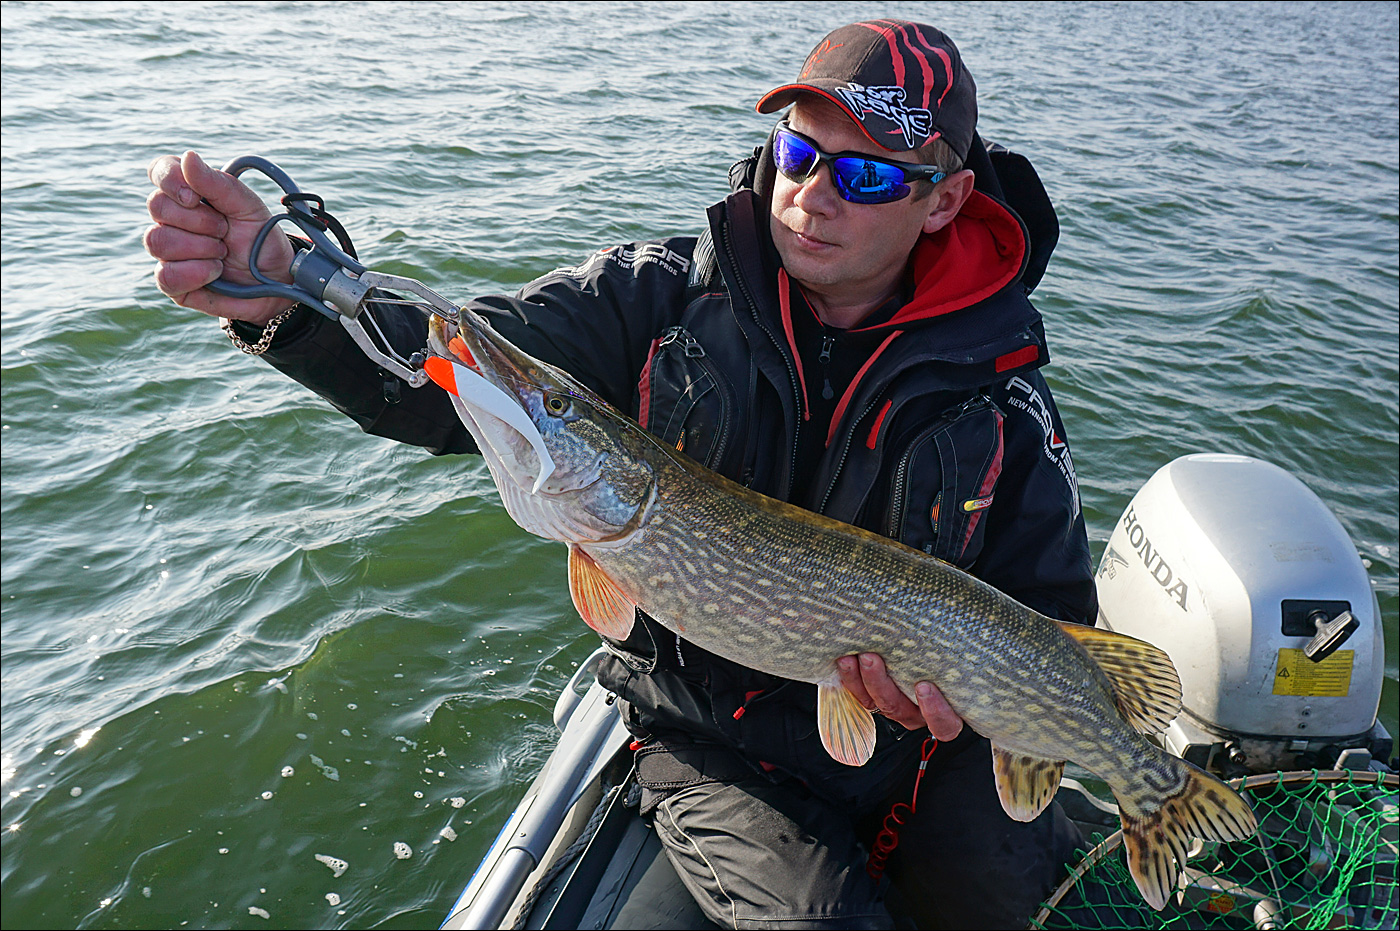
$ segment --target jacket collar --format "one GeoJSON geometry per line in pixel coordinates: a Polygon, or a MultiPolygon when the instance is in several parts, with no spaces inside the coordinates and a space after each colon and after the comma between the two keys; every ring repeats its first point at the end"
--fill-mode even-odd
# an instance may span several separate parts
{"type": "Polygon", "coordinates": [[[1026,235],[1020,221],[1004,206],[980,191],[974,191],[953,221],[934,233],[921,236],[911,257],[914,292],[910,301],[893,316],[871,327],[858,327],[854,329],[899,328],[974,306],[1003,290],[1020,276],[1027,256],[1026,235]]]}

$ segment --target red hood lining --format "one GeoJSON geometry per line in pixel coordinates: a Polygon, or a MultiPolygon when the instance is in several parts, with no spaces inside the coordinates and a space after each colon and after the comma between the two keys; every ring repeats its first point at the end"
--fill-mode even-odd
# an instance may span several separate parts
{"type": "Polygon", "coordinates": [[[1027,250],[1026,238],[1020,223],[1007,209],[985,194],[975,190],[953,221],[934,233],[921,236],[913,252],[914,295],[910,301],[891,318],[875,326],[852,328],[857,331],[901,326],[960,310],[987,298],[1001,290],[1020,273],[1027,250]]]}

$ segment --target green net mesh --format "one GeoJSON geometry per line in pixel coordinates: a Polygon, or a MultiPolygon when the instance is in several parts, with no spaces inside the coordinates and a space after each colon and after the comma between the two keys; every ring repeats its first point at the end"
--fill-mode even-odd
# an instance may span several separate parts
{"type": "Polygon", "coordinates": [[[1177,892],[1160,913],[1145,905],[1124,862],[1121,832],[1096,843],[1067,880],[1031,919],[1030,927],[1051,929],[1086,928],[1249,928],[1270,929],[1397,928],[1400,924],[1400,891],[1397,887],[1397,792],[1400,776],[1370,772],[1314,771],[1253,776],[1230,782],[1250,803],[1260,822],[1260,832],[1243,842],[1198,844],[1181,876],[1177,892]]]}

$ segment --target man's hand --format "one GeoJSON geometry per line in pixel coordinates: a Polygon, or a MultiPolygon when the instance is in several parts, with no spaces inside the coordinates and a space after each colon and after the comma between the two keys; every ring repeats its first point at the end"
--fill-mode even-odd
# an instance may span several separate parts
{"type": "Polygon", "coordinates": [[[841,682],[863,706],[901,724],[911,731],[927,726],[934,737],[941,741],[953,740],[961,731],[964,723],[931,682],[920,682],[915,685],[917,704],[902,692],[889,676],[882,657],[872,652],[841,657],[837,662],[841,682]]]}
{"type": "MultiPolygon", "coordinates": [[[[147,230],[144,240],[147,251],[159,261],[155,275],[158,287],[178,304],[212,315],[237,319],[260,326],[293,304],[285,298],[240,299],[221,296],[205,289],[205,285],[221,277],[238,284],[256,284],[249,270],[249,252],[258,231],[271,214],[260,198],[238,179],[210,167],[192,150],[182,157],[164,156],[156,158],[148,168],[148,176],[157,189],[148,197],[147,208],[156,225],[147,230]]],[[[284,235],[269,234],[261,252],[260,268],[269,278],[290,283],[289,268],[294,252],[284,235]]]]}

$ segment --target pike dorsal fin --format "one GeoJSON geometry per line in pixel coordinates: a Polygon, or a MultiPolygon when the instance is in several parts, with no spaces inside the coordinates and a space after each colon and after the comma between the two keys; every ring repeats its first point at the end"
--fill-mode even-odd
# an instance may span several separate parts
{"type": "Polygon", "coordinates": [[[1000,801],[1008,816],[1017,821],[1026,822],[1034,820],[1053,799],[1060,784],[1066,762],[1012,753],[993,743],[991,746],[996,787],[1000,801]]]}
{"type": "Polygon", "coordinates": [[[872,712],[863,707],[852,694],[841,684],[838,676],[834,673],[829,679],[818,684],[817,713],[819,734],[823,745],[834,759],[847,765],[860,766],[872,756],[876,741],[876,730],[872,712]]]}
{"type": "Polygon", "coordinates": [[[1161,733],[1180,711],[1182,691],[1179,677],[1168,655],[1155,646],[1135,638],[1103,629],[1057,620],[1062,630],[1078,642],[1101,669],[1113,687],[1115,703],[1122,716],[1139,732],[1150,735],[1161,733]]]}
{"type": "Polygon", "coordinates": [[[578,613],[593,630],[614,640],[623,640],[630,634],[635,618],[636,606],[615,584],[592,558],[573,544],[569,544],[568,574],[571,597],[578,613]]]}

